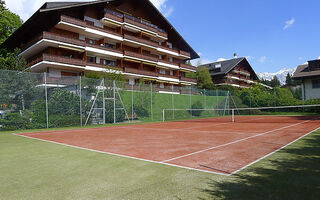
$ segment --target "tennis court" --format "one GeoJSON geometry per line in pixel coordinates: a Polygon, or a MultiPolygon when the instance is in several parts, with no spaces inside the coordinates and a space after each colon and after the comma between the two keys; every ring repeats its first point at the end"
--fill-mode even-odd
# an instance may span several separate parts
{"type": "Polygon", "coordinates": [[[38,132],[19,134],[21,136],[60,144],[78,148],[151,162],[224,175],[230,175],[235,173],[271,154],[304,136],[312,132],[320,127],[320,116],[241,116],[237,117],[235,122],[232,122],[229,116],[217,118],[197,119],[158,123],[114,126],[112,127],[90,128],[84,129],[38,132]]]}

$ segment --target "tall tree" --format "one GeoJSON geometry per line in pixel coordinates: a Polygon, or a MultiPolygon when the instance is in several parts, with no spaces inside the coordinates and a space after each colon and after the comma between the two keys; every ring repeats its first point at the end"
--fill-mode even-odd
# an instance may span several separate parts
{"type": "Polygon", "coordinates": [[[21,26],[23,22],[19,16],[9,11],[5,6],[5,2],[2,0],[0,0],[0,44],[4,42],[13,32],[21,26]]]}
{"type": "Polygon", "coordinates": [[[280,82],[279,78],[276,76],[274,76],[271,81],[271,87],[279,87],[281,83],[280,82]]]}
{"type": "Polygon", "coordinates": [[[20,51],[19,49],[16,49],[12,52],[7,51],[7,49],[0,49],[0,69],[6,70],[10,70],[21,71],[26,69],[26,63],[25,59],[20,56],[19,57],[20,51]]]}
{"type": "Polygon", "coordinates": [[[198,87],[204,89],[214,89],[215,87],[210,75],[209,70],[209,69],[203,66],[199,66],[196,73],[197,77],[198,87]]]}
{"type": "Polygon", "coordinates": [[[292,76],[291,76],[289,72],[286,76],[286,84],[293,84],[292,76]]]}

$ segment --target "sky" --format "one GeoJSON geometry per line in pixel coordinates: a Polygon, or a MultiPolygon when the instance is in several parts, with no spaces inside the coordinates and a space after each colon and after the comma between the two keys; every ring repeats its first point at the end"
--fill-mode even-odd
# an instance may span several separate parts
{"type": "MultiPolygon", "coordinates": [[[[285,68],[293,68],[310,60],[316,59],[320,57],[320,27],[319,25],[320,17],[318,9],[320,6],[320,0],[207,0],[151,0],[154,5],[166,16],[171,23],[201,57],[201,59],[192,62],[205,64],[219,60],[232,58],[235,52],[240,57],[246,57],[256,72],[275,72],[285,68]]],[[[19,15],[25,21],[47,0],[5,0],[7,7],[13,12],[19,15]]]]}

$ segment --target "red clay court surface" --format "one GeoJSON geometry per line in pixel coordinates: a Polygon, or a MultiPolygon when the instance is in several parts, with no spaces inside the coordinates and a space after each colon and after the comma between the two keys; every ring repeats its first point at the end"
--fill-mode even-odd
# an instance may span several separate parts
{"type": "Polygon", "coordinates": [[[307,117],[275,117],[252,116],[248,117],[238,117],[235,123],[230,122],[230,118],[220,118],[200,119],[188,121],[184,121],[120,126],[82,129],[30,133],[20,134],[22,136],[95,151],[152,162],[191,169],[225,175],[231,175],[295,141],[319,128],[320,124],[320,117],[311,116],[307,117]]]}

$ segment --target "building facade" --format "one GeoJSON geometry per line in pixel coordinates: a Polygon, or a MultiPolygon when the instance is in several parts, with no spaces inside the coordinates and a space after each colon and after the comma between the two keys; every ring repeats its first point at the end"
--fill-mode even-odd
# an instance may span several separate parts
{"type": "Polygon", "coordinates": [[[319,59],[317,60],[312,60],[302,65],[298,66],[296,70],[293,75],[293,78],[301,81],[302,96],[303,100],[314,99],[320,99],[320,61],[319,59]]]}
{"type": "Polygon", "coordinates": [[[212,79],[215,85],[220,86],[225,85],[229,85],[235,87],[243,88],[247,88],[255,84],[258,84],[258,80],[259,80],[256,74],[249,63],[246,58],[242,57],[243,58],[235,58],[227,60],[211,63],[203,65],[208,68],[212,79]]]}
{"type": "Polygon", "coordinates": [[[29,70],[33,72],[48,72],[48,79],[58,79],[62,76],[82,76],[89,72],[104,72],[123,73],[126,77],[129,84],[133,85],[142,80],[146,83],[152,83],[157,86],[159,91],[171,91],[171,86],[195,85],[197,80],[186,77],[186,73],[196,71],[195,67],[185,64],[187,60],[198,58],[197,54],[156,8],[147,0],[105,0],[101,1],[75,3],[65,2],[46,3],[12,35],[1,46],[9,49],[20,48],[22,51],[21,55],[27,60],[29,70]]]}

